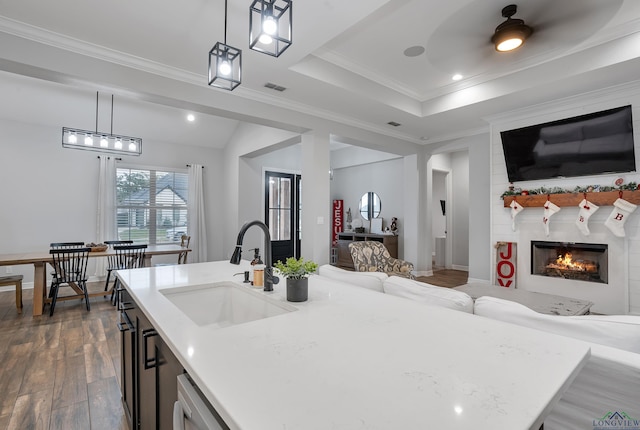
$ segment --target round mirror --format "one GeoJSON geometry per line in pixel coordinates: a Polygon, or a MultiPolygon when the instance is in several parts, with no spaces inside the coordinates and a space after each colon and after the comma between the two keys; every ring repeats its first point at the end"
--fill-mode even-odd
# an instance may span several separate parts
{"type": "Polygon", "coordinates": [[[367,220],[371,219],[376,218],[380,215],[381,209],[381,201],[379,197],[376,193],[372,192],[366,192],[361,198],[359,205],[359,210],[362,217],[367,220]]]}

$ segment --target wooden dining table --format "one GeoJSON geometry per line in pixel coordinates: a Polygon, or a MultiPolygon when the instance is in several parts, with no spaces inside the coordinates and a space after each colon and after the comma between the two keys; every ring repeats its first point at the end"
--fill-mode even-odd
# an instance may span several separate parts
{"type": "MultiPolygon", "coordinates": [[[[46,300],[46,265],[52,263],[52,258],[48,251],[41,251],[37,252],[31,252],[8,254],[0,254],[0,266],[7,266],[33,264],[34,269],[33,316],[37,316],[42,315],[46,300]]],[[[179,254],[185,251],[190,253],[191,249],[178,245],[149,245],[145,252],[145,256],[144,267],[151,267],[151,260],[153,256],[164,255],[179,254]]],[[[113,249],[109,248],[107,250],[99,252],[90,252],[88,257],[105,257],[116,254],[113,249]]],[[[90,296],[105,295],[104,292],[90,294],[90,296]]]]}

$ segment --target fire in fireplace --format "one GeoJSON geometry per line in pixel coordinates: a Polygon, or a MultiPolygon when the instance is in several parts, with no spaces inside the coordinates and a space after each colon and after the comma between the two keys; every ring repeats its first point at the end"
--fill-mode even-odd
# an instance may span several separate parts
{"type": "Polygon", "coordinates": [[[541,241],[531,241],[531,268],[532,274],[537,275],[600,283],[608,283],[608,246],[604,244],[595,244],[541,241]]]}

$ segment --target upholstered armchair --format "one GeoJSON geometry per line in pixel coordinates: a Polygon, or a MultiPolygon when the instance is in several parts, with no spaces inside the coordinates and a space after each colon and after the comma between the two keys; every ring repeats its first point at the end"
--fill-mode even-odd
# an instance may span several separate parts
{"type": "Polygon", "coordinates": [[[383,272],[389,275],[402,276],[408,278],[415,279],[411,272],[414,268],[412,263],[399,259],[391,257],[387,249],[382,243],[374,241],[355,241],[349,244],[349,248],[354,264],[355,270],[361,272],[383,272]]]}

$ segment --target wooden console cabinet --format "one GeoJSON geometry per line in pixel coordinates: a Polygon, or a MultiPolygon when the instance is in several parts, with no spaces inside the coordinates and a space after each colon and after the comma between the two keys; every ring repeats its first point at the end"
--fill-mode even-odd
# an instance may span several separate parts
{"type": "Polygon", "coordinates": [[[349,243],[356,241],[375,241],[380,242],[385,245],[391,256],[391,257],[398,258],[398,236],[392,235],[386,235],[348,232],[338,233],[337,248],[337,260],[336,265],[341,268],[353,270],[354,266],[349,249],[349,243]]]}

